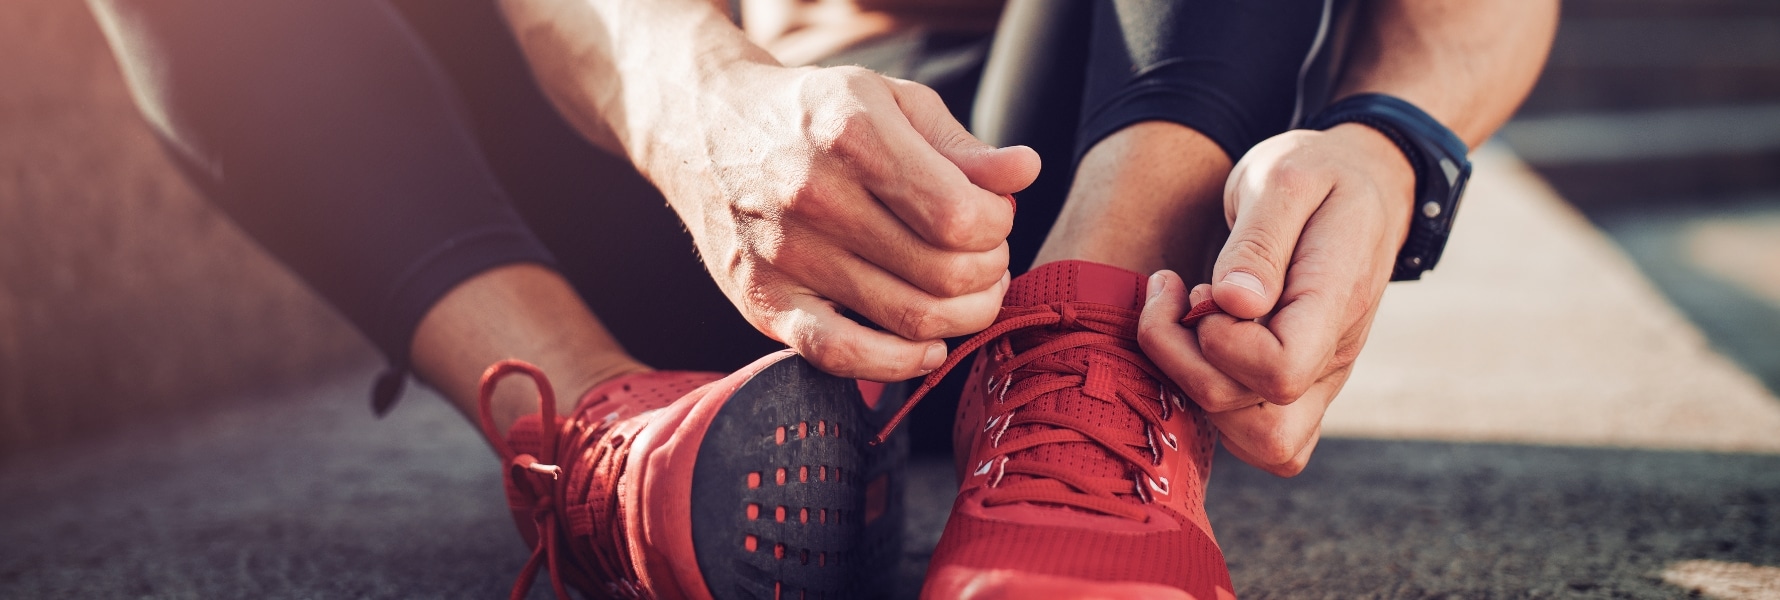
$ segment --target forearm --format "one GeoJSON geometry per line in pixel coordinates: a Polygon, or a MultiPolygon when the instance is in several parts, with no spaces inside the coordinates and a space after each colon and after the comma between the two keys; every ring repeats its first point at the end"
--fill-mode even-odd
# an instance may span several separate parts
{"type": "Polygon", "coordinates": [[[1478,2],[1474,0],[1374,0],[1361,7],[1337,97],[1370,92],[1392,94],[1420,107],[1449,128],[1474,149],[1509,118],[1532,87],[1551,47],[1558,16],[1557,0],[1517,0],[1509,2],[1478,2]]]}
{"type": "Polygon", "coordinates": [[[610,151],[626,156],[647,175],[651,164],[664,153],[660,141],[675,138],[673,128],[689,125],[673,116],[693,114],[692,101],[728,69],[745,64],[776,65],[771,56],[747,40],[726,14],[722,3],[709,0],[501,0],[502,9],[543,90],[563,116],[587,138],[610,151]]]}

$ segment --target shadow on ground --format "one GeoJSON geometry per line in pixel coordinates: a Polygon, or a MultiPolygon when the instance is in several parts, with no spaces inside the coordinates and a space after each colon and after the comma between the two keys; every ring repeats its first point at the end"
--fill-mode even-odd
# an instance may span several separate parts
{"type": "MultiPolygon", "coordinates": [[[[504,509],[494,462],[484,445],[444,403],[416,393],[381,423],[361,403],[363,377],[350,377],[324,388],[177,422],[146,422],[102,442],[12,455],[0,470],[0,597],[500,597],[526,557],[504,509]]],[[[1687,593],[1654,577],[1670,562],[1702,559],[1769,566],[1780,562],[1780,456],[1328,439],[1308,473],[1283,481],[1220,456],[1210,493],[1211,512],[1240,591],[1246,598],[1473,597],[1592,597],[1665,598],[1687,593]]],[[[905,596],[912,596],[949,504],[948,461],[932,457],[915,464],[905,596]]],[[[542,585],[531,596],[549,597],[542,585]]]]}

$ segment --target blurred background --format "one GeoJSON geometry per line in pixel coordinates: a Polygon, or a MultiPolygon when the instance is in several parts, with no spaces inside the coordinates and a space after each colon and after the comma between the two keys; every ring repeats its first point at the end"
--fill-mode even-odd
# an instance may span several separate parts
{"type": "Polygon", "coordinates": [[[1625,250],[1653,282],[1724,350],[1774,389],[1780,390],[1780,231],[1780,4],[1761,0],[1567,0],[1551,57],[1538,85],[1515,119],[1498,136],[1625,250]]]}
{"type": "MultiPolygon", "coordinates": [[[[366,404],[379,357],[338,317],[183,182],[133,105],[86,5],[68,0],[10,0],[0,11],[0,535],[0,595],[204,596],[254,594],[388,597],[500,593],[524,558],[509,532],[486,451],[441,403],[413,398],[383,424],[372,419],[366,404]],[[454,585],[470,562],[487,571],[468,588],[454,585]],[[381,471],[364,466],[364,456],[397,465],[381,471]],[[303,455],[306,446],[355,456],[303,455]],[[124,470],[126,483],[94,483],[124,470]]],[[[1653,305],[1624,313],[1649,316],[1658,346],[1693,347],[1711,369],[1728,356],[1722,381],[1745,406],[1705,425],[1655,419],[1637,431],[1694,427],[1697,436],[1672,443],[1660,435],[1579,439],[1491,431],[1432,435],[1391,420],[1345,420],[1304,478],[1275,481],[1224,457],[1213,490],[1213,515],[1243,593],[1252,597],[1391,596],[1780,597],[1780,429],[1770,429],[1780,388],[1780,4],[1771,0],[1570,0],[1546,71],[1519,116],[1500,133],[1490,163],[1513,175],[1522,160],[1539,175],[1484,187],[1560,197],[1587,219],[1551,235],[1610,239],[1604,265],[1630,264],[1627,290],[1655,289],[1653,305]],[[1712,440],[1723,421],[1757,426],[1712,440]],[[1404,514],[1426,527],[1402,529],[1404,514]]],[[[1574,314],[1543,315],[1558,324],[1586,321],[1590,304],[1617,305],[1609,286],[1572,288],[1574,314]]],[[[1559,330],[1578,353],[1641,353],[1639,345],[1588,346],[1589,329],[1559,330]]],[[[911,524],[914,574],[944,512],[911,524]]],[[[1534,391],[1567,384],[1529,370],[1492,374],[1534,391]]],[[[1526,339],[1469,351],[1509,355],[1551,340],[1526,339]]],[[[1709,405],[1725,399],[1707,385],[1674,401],[1709,405]]],[[[946,498],[943,467],[916,481],[946,498]]],[[[1463,267],[1451,254],[1435,281],[1463,267]]],[[[1392,385],[1357,381],[1349,395],[1392,385]]],[[[1465,211],[1484,212],[1476,188],[1465,211]]],[[[1449,380],[1466,386],[1463,364],[1449,380]]]]}

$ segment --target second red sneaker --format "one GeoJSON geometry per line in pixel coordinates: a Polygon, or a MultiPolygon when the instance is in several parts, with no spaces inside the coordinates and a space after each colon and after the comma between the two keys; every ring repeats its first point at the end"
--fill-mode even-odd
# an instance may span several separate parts
{"type": "Polygon", "coordinates": [[[955,351],[944,372],[980,347],[959,406],[953,439],[961,489],[930,565],[922,596],[928,598],[1159,598],[1213,600],[1233,597],[1229,574],[1202,507],[1216,433],[1199,409],[1146,358],[1135,340],[1145,285],[1142,275],[1095,263],[1070,261],[1045,264],[1013,280],[996,323],[955,351]]]}
{"type": "Polygon", "coordinates": [[[900,551],[900,501],[888,506],[884,497],[896,492],[888,474],[873,464],[884,452],[868,447],[867,409],[855,382],[825,375],[788,350],[770,355],[733,374],[662,372],[627,375],[594,387],[565,418],[555,415],[553,392],[540,370],[519,360],[498,362],[483,375],[480,424],[507,466],[507,495],[521,534],[533,551],[511,595],[522,598],[541,568],[549,570],[552,588],[565,599],[571,586],[595,598],[816,598],[872,595],[856,586],[869,574],[894,570],[900,551]],[[522,418],[503,436],[494,429],[489,401],[495,382],[514,373],[529,376],[540,390],[542,414],[522,418]]]}

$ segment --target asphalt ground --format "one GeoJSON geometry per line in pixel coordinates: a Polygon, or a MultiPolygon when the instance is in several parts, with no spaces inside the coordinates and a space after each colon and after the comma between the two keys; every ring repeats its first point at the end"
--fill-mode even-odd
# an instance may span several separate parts
{"type": "MultiPolygon", "coordinates": [[[[414,394],[381,422],[358,401],[365,372],[275,398],[251,399],[222,412],[145,422],[102,443],[36,450],[7,459],[0,471],[0,597],[266,598],[483,598],[504,595],[527,556],[505,511],[496,460],[457,413],[426,393],[414,394]]],[[[1239,591],[1244,598],[1473,598],[1556,597],[1673,598],[1688,591],[1664,581],[1665,571],[1688,561],[1780,565],[1780,455],[1332,438],[1320,447],[1314,466],[1297,479],[1278,479],[1221,455],[1215,464],[1207,503],[1239,591]]],[[[943,458],[927,458],[914,465],[903,596],[911,598],[948,506],[951,475],[943,458]]],[[[548,598],[548,586],[538,586],[531,597],[548,598]]]]}

